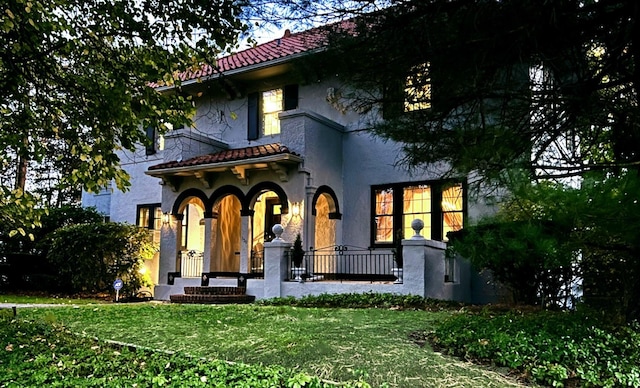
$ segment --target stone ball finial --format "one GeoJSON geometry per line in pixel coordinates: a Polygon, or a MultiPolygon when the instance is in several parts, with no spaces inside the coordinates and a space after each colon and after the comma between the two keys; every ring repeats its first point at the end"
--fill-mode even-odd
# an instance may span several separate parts
{"type": "Polygon", "coordinates": [[[414,219],[411,223],[411,227],[414,231],[415,233],[413,237],[411,238],[422,238],[424,237],[420,235],[421,230],[424,228],[424,222],[420,219],[414,219]]]}
{"type": "Polygon", "coordinates": [[[276,236],[277,237],[273,240],[277,240],[279,241],[281,240],[281,236],[284,231],[284,229],[282,225],[280,224],[276,224],[272,227],[272,231],[276,236]]]}

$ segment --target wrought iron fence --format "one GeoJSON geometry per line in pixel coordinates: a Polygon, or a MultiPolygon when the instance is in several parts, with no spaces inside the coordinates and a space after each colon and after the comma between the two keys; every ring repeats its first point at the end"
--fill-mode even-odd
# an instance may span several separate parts
{"type": "Polygon", "coordinates": [[[288,252],[289,258],[289,280],[319,281],[328,280],[351,281],[395,281],[396,277],[392,274],[392,270],[395,266],[394,261],[394,253],[390,250],[376,250],[372,248],[366,248],[344,245],[339,245],[320,249],[311,249],[305,253],[302,264],[300,268],[294,267],[291,258],[291,252],[288,252]]]}
{"type": "Polygon", "coordinates": [[[203,271],[203,266],[204,252],[200,251],[192,250],[186,251],[180,251],[181,263],[181,267],[180,269],[181,277],[186,278],[199,278],[203,271]]]}
{"type": "Polygon", "coordinates": [[[250,260],[250,272],[253,278],[264,278],[264,250],[257,250],[255,249],[251,251],[250,260]]]}

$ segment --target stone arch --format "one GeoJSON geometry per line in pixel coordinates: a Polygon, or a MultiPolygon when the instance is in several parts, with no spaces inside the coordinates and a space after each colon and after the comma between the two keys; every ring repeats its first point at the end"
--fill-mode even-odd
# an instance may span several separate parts
{"type": "Polygon", "coordinates": [[[215,190],[209,198],[211,211],[212,211],[215,204],[223,198],[229,195],[235,196],[239,200],[242,207],[241,211],[241,215],[246,215],[246,199],[245,195],[242,190],[235,186],[229,185],[225,185],[215,190]]]}
{"type": "Polygon", "coordinates": [[[177,217],[182,211],[181,207],[185,200],[191,198],[195,198],[199,199],[202,203],[204,208],[205,216],[206,218],[208,213],[210,217],[211,209],[209,200],[205,194],[201,190],[193,188],[191,188],[184,191],[178,196],[174,202],[172,209],[172,214],[177,217]]]}
{"type": "Polygon", "coordinates": [[[288,198],[284,190],[278,184],[268,181],[264,181],[266,182],[261,182],[252,187],[247,194],[245,200],[247,201],[243,205],[243,209],[246,207],[247,210],[253,208],[255,201],[259,194],[267,191],[271,191],[275,193],[278,197],[280,201],[282,214],[288,214],[288,198]]]}
{"type": "Polygon", "coordinates": [[[333,189],[325,185],[321,185],[316,191],[312,200],[312,215],[316,216],[316,205],[318,200],[320,196],[324,196],[328,203],[330,208],[329,219],[335,219],[340,220],[342,216],[339,210],[339,203],[336,195],[333,189]]]}

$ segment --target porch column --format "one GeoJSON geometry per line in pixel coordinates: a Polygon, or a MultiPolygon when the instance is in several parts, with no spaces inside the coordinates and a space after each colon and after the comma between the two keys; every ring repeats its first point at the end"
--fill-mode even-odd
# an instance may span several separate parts
{"type": "Polygon", "coordinates": [[[174,272],[179,271],[179,267],[176,268],[177,264],[178,240],[179,221],[175,221],[170,217],[169,223],[162,225],[161,229],[159,265],[158,270],[159,284],[167,284],[167,274],[170,272],[174,272]]]}
{"type": "Polygon", "coordinates": [[[315,228],[316,216],[312,214],[314,213],[313,204],[313,198],[315,194],[317,187],[306,186],[306,195],[303,212],[304,234],[303,233],[304,239],[304,249],[309,250],[310,246],[315,246],[315,228]]]}
{"type": "Polygon", "coordinates": [[[270,242],[265,242],[264,247],[264,298],[282,297],[281,284],[288,276],[288,256],[285,252],[291,248],[292,244],[282,240],[281,236],[283,229],[279,223],[272,228],[277,237],[270,242]]]}
{"type": "Polygon", "coordinates": [[[248,274],[250,267],[249,261],[250,263],[250,254],[248,246],[250,240],[251,230],[251,223],[252,219],[253,211],[248,212],[241,212],[241,231],[240,254],[240,263],[239,272],[242,274],[248,274]]]}
{"type": "Polygon", "coordinates": [[[203,259],[203,263],[202,272],[211,272],[211,251],[212,247],[211,244],[212,226],[212,222],[213,218],[209,214],[209,218],[205,216],[204,221],[204,240],[203,259]]]}
{"type": "Polygon", "coordinates": [[[174,264],[172,265],[173,271],[177,272],[181,272],[181,257],[180,253],[182,241],[183,236],[182,235],[183,230],[182,226],[183,222],[184,214],[178,214],[174,216],[176,220],[175,225],[175,229],[173,229],[173,223],[170,224],[175,233],[175,243],[171,250],[173,256],[174,264]]]}

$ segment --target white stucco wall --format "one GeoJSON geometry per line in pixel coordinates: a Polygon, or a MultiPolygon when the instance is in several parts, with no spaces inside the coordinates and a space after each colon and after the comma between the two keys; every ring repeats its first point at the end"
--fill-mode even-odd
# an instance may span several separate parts
{"type": "MultiPolygon", "coordinates": [[[[284,86],[293,82],[285,76],[260,81],[247,87],[241,97],[233,98],[219,92],[205,91],[196,101],[197,112],[194,127],[180,130],[202,138],[179,151],[167,141],[169,148],[147,157],[143,149],[135,153],[121,153],[122,165],[131,177],[131,189],[125,193],[115,190],[97,195],[83,194],[83,205],[96,207],[115,221],[136,222],[136,206],[143,204],[162,203],[162,212],[169,212],[181,192],[190,188],[200,189],[206,196],[211,196],[216,189],[226,185],[236,186],[246,193],[259,182],[275,182],[285,191],[290,202],[304,202],[303,213],[295,220],[291,214],[283,216],[284,239],[291,242],[298,231],[311,239],[312,221],[310,200],[318,187],[326,185],[335,192],[342,218],[336,221],[336,243],[367,247],[371,244],[371,186],[403,182],[433,180],[439,178],[438,171],[423,169],[408,170],[397,163],[402,159],[401,148],[398,144],[373,137],[366,129],[367,120],[355,112],[343,113],[327,102],[328,91],[342,87],[338,76],[299,86],[298,109],[281,113],[281,134],[263,137],[253,141],[247,141],[247,93],[284,86]],[[176,159],[179,154],[189,157],[203,153],[214,152],[226,147],[230,149],[279,142],[305,159],[301,164],[290,169],[286,180],[270,169],[249,171],[248,182],[242,182],[230,172],[216,174],[212,187],[206,188],[196,178],[183,178],[177,191],[168,185],[160,186],[160,179],[145,174],[149,167],[167,161],[176,159]]],[[[163,252],[160,262],[159,282],[166,283],[166,272],[175,270],[176,231],[166,226],[161,244],[163,252]]],[[[469,201],[468,216],[473,219],[489,212],[492,208],[469,201]]],[[[308,284],[303,286],[290,284],[292,294],[307,292],[318,285],[308,284]]],[[[483,288],[483,280],[479,278],[469,280],[479,293],[483,288]]],[[[387,285],[396,292],[411,293],[400,286],[387,285]]]]}

